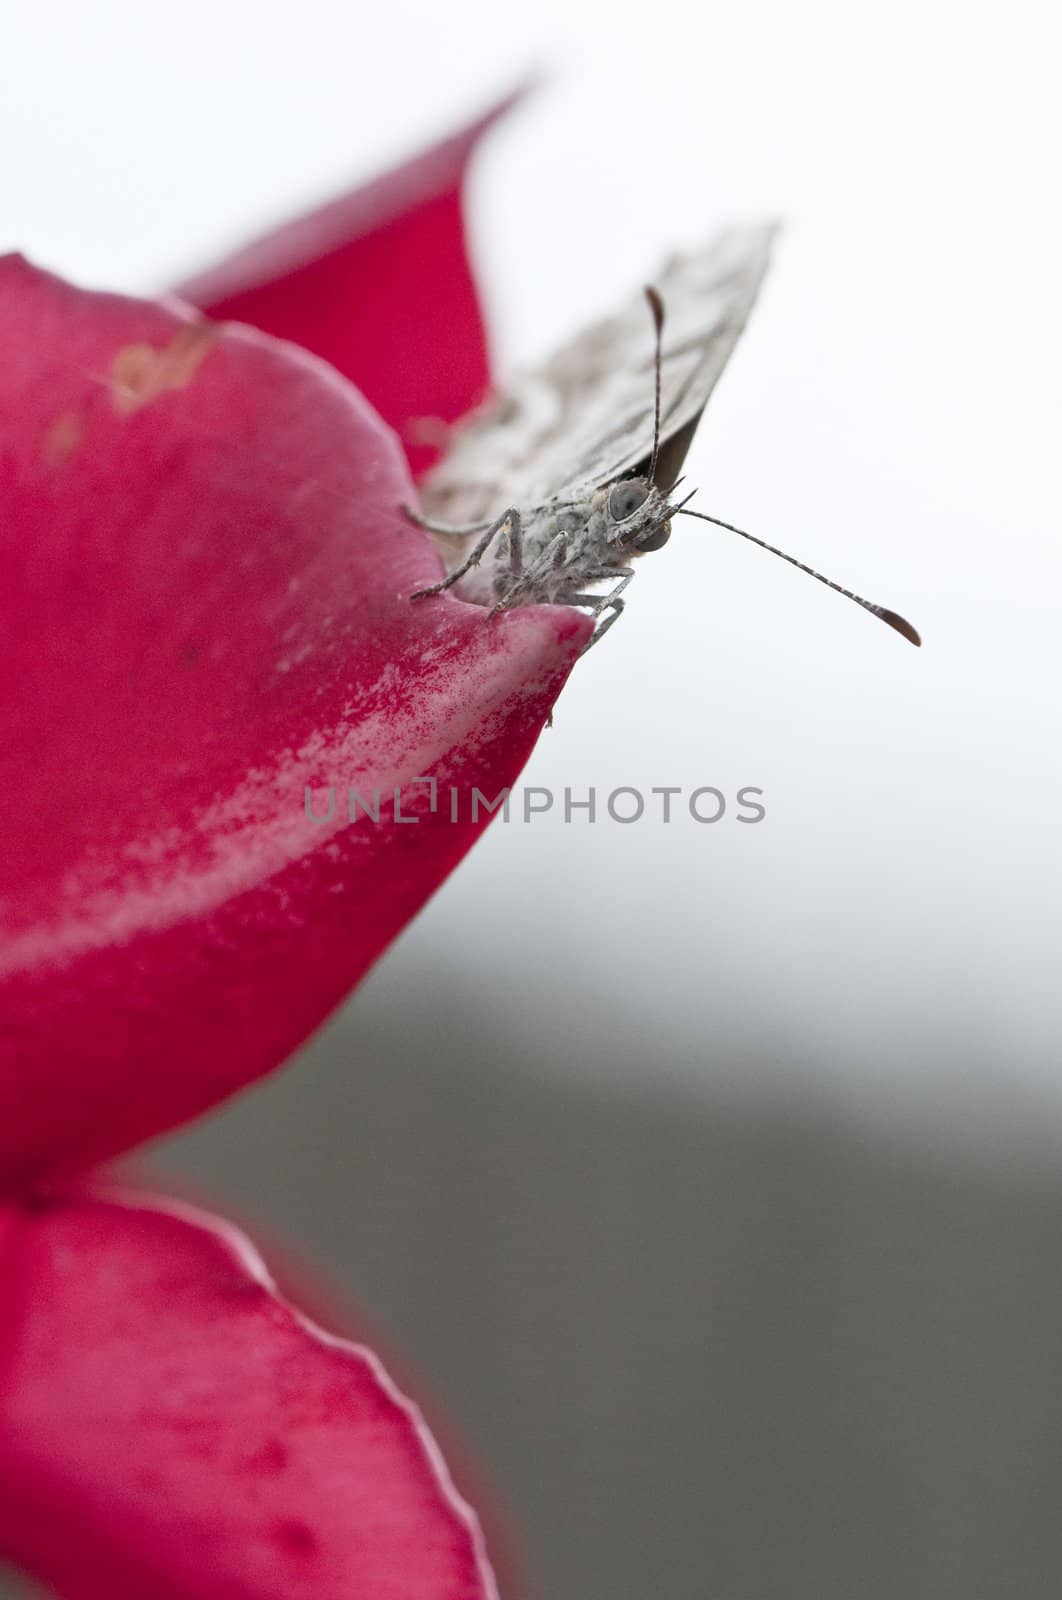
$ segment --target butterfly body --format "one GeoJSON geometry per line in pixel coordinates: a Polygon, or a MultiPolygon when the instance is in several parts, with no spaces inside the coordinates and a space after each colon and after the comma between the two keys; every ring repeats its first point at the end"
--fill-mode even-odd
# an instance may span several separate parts
{"type": "Polygon", "coordinates": [[[525,602],[585,606],[600,616],[608,608],[612,620],[623,607],[619,598],[633,574],[629,561],[649,548],[659,548],[669,536],[671,507],[665,494],[642,477],[592,491],[582,500],[548,503],[527,513],[514,506],[487,527],[462,564],[453,568],[444,583],[455,588],[460,597],[499,611],[525,602]],[[600,593],[588,592],[595,587],[611,585],[600,593]]]}

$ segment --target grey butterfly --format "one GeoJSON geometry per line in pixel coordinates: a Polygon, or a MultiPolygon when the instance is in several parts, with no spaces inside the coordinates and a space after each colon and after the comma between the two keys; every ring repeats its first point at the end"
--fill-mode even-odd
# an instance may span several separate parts
{"type": "Polygon", "coordinates": [[[421,485],[423,513],[406,513],[434,534],[449,568],[443,580],[412,595],[418,601],[458,585],[459,596],[498,610],[540,602],[586,607],[599,622],[591,642],[596,642],[623,611],[623,594],[635,573],[630,561],[667,543],[674,515],[697,516],[749,539],[847,596],[917,644],[920,637],[905,619],[854,594],[762,540],[672,498],[702,412],[745,326],[767,269],[776,228],[762,225],[724,231],[698,251],[672,257],[649,288],[615,315],[591,326],[457,430],[447,454],[421,485]]]}

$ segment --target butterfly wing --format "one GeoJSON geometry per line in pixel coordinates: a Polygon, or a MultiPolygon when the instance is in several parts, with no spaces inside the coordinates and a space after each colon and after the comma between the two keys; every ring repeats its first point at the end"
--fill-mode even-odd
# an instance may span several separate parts
{"type": "MultiPolygon", "coordinates": [[[[618,313],[591,326],[558,351],[540,370],[526,374],[456,431],[449,453],[421,485],[426,514],[456,526],[494,516],[511,504],[527,509],[554,500],[575,499],[636,469],[648,467],[653,441],[653,324],[643,294],[638,294],[618,313]]],[[[654,280],[665,309],[662,363],[661,446],[655,477],[659,487],[668,488],[677,477],[702,412],[746,323],[767,267],[775,227],[762,225],[727,230],[701,249],[672,257],[654,280]]]]}

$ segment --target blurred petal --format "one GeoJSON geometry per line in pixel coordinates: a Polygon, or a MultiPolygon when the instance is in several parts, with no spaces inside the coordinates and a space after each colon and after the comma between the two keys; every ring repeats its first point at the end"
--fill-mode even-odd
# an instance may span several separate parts
{"type": "Polygon", "coordinates": [[[490,383],[486,335],[467,253],[461,194],[468,159],[482,135],[512,102],[507,100],[467,129],[368,184],[261,237],[215,267],[186,281],[176,292],[212,317],[241,321],[294,342],[325,359],[356,384],[402,439],[415,472],[425,470],[438,455],[437,445],[417,441],[441,431],[437,424],[454,422],[482,400],[490,383]]]}
{"type": "Polygon", "coordinates": [[[89,1600],[459,1600],[488,1600],[495,1590],[477,1522],[457,1494],[418,1412],[399,1395],[370,1352],[324,1333],[281,1300],[246,1238],[201,1214],[141,1196],[64,1196],[13,1214],[3,1255],[5,1298],[0,1371],[0,1551],[60,1591],[89,1600]]]}
{"type": "Polygon", "coordinates": [[[440,572],[431,544],[397,514],[411,487],[396,441],[356,391],[318,361],[251,330],[191,321],[183,311],[74,289],[12,257],[0,262],[0,479],[4,625],[0,633],[0,1180],[10,1186],[43,1169],[97,1160],[191,1116],[277,1064],[319,1023],[451,870],[489,819],[470,816],[473,785],[491,798],[518,774],[591,626],[569,609],[524,608],[499,618],[447,596],[411,605],[407,595],[440,572]],[[381,793],[380,820],[347,825],[348,788],[381,793]],[[439,782],[436,810],[429,805],[428,774],[439,782]],[[458,792],[458,822],[451,821],[449,786],[458,792]]]}

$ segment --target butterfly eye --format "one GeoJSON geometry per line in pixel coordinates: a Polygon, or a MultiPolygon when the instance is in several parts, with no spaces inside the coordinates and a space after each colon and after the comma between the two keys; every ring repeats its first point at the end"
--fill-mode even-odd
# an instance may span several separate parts
{"type": "Polygon", "coordinates": [[[609,516],[612,521],[618,523],[629,519],[645,504],[650,487],[644,479],[636,478],[618,482],[610,491],[608,505],[609,516]]]}
{"type": "Polygon", "coordinates": [[[635,547],[639,554],[654,551],[663,547],[667,542],[671,533],[671,523],[667,521],[652,528],[646,537],[638,542],[635,547]]]}

